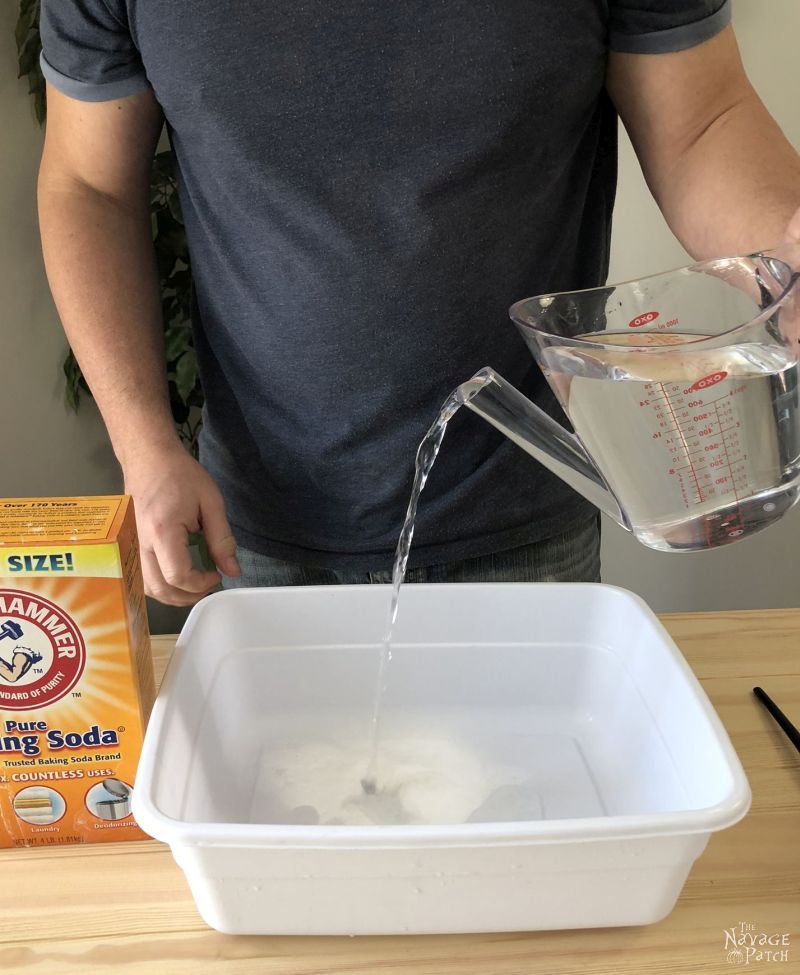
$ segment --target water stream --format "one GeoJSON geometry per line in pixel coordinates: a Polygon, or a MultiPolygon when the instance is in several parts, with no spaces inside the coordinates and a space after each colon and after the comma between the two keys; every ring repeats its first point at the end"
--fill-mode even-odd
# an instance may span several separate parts
{"type": "Polygon", "coordinates": [[[419,500],[440,449],[449,422],[458,410],[492,380],[491,376],[483,370],[458,387],[447,397],[436,418],[419,445],[416,456],[415,474],[410,498],[404,522],[397,545],[392,575],[392,594],[382,644],[378,677],[375,691],[370,730],[368,767],[360,783],[366,795],[374,795],[379,788],[378,767],[381,711],[388,680],[388,669],[392,656],[391,644],[393,628],[397,617],[399,598],[402,584],[405,578],[409,554],[412,543],[419,500]]]}

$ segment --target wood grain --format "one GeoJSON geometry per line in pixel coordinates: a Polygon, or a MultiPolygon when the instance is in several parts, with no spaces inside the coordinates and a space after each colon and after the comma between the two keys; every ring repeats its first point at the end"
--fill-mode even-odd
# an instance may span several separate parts
{"type": "MultiPolygon", "coordinates": [[[[789,961],[753,963],[749,970],[768,969],[783,975],[800,975],[800,757],[752,695],[752,685],[761,684],[795,720],[800,720],[800,610],[667,615],[662,618],[711,698],[746,768],[753,792],[753,810],[738,826],[714,835],[691,875],[674,912],[662,922],[648,927],[501,935],[353,939],[229,937],[208,929],[197,915],[185,881],[168,848],[153,842],[0,852],[0,972],[12,975],[84,975],[117,972],[127,975],[195,975],[211,969],[220,975],[529,975],[577,975],[721,975],[735,970],[726,960],[723,931],[746,920],[765,932],[790,933],[789,961]]],[[[175,640],[160,636],[152,640],[158,680],[161,676],[175,640]]]]}

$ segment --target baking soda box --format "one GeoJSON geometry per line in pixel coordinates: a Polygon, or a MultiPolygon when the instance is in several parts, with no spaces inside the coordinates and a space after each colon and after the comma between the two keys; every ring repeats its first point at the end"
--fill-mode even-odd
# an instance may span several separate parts
{"type": "Polygon", "coordinates": [[[146,723],[154,695],[152,663],[132,501],[124,496],[0,500],[0,847],[41,846],[147,838],[130,815],[131,793],[146,723]]]}

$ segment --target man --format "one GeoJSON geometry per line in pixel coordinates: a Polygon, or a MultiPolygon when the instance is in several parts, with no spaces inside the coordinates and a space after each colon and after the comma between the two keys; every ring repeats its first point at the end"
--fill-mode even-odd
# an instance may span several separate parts
{"type": "MultiPolygon", "coordinates": [[[[722,0],[407,0],[398,4],[288,0],[42,0],[42,33],[50,110],[39,190],[43,244],[50,282],[65,329],[103,414],[137,512],[147,590],[165,603],[190,604],[219,584],[220,574],[191,569],[186,533],[200,528],[228,585],[385,580],[408,497],[416,446],[448,392],[488,364],[549,410],[556,406],[505,314],[513,300],[539,293],[595,286],[605,281],[616,172],[617,111],[630,133],[650,187],[673,231],[696,259],[750,251],[800,236],[800,161],[747,82],[722,0]],[[147,214],[149,162],[165,119],[176,156],[195,287],[194,328],[206,402],[200,466],[183,451],[173,430],[165,389],[158,292],[147,214]]],[[[463,411],[456,417],[422,500],[411,561],[411,579],[597,579],[599,570],[595,511],[488,425],[463,411]]]]}

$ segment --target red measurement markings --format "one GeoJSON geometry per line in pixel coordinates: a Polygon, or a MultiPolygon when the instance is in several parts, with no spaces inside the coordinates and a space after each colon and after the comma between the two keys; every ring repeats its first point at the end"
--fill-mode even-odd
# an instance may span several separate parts
{"type": "MultiPolygon", "coordinates": [[[[740,500],[734,474],[734,466],[731,462],[727,443],[724,436],[724,431],[720,430],[723,448],[729,472],[732,490],[737,504],[736,510],[728,519],[724,526],[729,537],[734,537],[743,533],[745,528],[743,515],[740,506],[740,500]]],[[[719,418],[719,415],[716,405],[715,410],[719,418]]],[[[726,430],[735,429],[735,427],[730,427],[726,430]]]]}
{"type": "Polygon", "coordinates": [[[722,430],[718,407],[714,404],[714,409],[717,416],[717,420],[724,454],[726,460],[726,464],[730,473],[731,483],[733,494],[738,505],[739,498],[729,453],[725,433],[735,428],[731,426],[722,430]]]}
{"type": "MultiPolygon", "coordinates": [[[[671,416],[682,445],[683,449],[686,454],[688,459],[690,445],[687,442],[683,431],[678,421],[664,384],[659,384],[666,401],[666,405],[671,416]]],[[[705,500],[703,494],[693,463],[690,461],[688,468],[691,472],[698,498],[701,503],[705,500]]]]}

